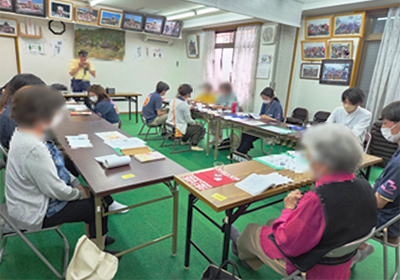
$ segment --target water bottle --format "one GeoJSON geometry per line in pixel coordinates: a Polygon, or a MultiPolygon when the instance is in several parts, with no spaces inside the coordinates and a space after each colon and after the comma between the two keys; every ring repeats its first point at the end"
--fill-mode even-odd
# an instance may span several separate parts
{"type": "Polygon", "coordinates": [[[231,110],[232,114],[236,114],[237,106],[237,102],[233,102],[231,108],[231,110]]]}

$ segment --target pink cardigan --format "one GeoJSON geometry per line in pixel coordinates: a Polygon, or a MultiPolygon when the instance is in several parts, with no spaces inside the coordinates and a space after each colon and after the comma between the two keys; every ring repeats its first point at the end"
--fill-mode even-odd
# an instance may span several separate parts
{"type": "MultiPolygon", "coordinates": [[[[280,248],[287,256],[298,256],[309,251],[319,243],[322,238],[325,228],[325,216],[323,207],[317,195],[313,192],[306,192],[294,210],[288,209],[283,209],[281,215],[274,223],[272,227],[263,226],[260,235],[260,242],[263,250],[268,257],[275,259],[281,259],[285,257],[268,237],[269,234],[273,233],[280,248]]],[[[307,272],[307,279],[350,279],[350,272],[351,260],[343,264],[334,266],[316,265],[307,272]]],[[[326,183],[341,181],[348,181],[355,178],[355,174],[338,174],[323,177],[316,183],[316,187],[326,183]]],[[[286,269],[288,274],[293,273],[296,269],[290,261],[286,259],[286,269]]]]}

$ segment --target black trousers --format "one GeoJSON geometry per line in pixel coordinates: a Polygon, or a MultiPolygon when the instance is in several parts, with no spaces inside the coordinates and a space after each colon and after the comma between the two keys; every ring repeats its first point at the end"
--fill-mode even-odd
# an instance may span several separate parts
{"type": "Polygon", "coordinates": [[[201,140],[204,135],[204,128],[200,125],[188,125],[187,130],[185,135],[183,135],[182,140],[186,142],[187,141],[190,139],[193,146],[197,146],[198,142],[201,140]]]}
{"type": "MultiPolygon", "coordinates": [[[[54,227],[66,223],[84,222],[89,225],[89,238],[96,238],[95,219],[95,213],[94,198],[92,197],[88,199],[72,201],[68,202],[66,206],[61,210],[52,216],[50,217],[45,217],[42,228],[54,227]]],[[[108,231],[107,222],[108,224],[108,217],[102,217],[102,232],[104,236],[108,231]]],[[[108,207],[107,205],[106,211],[108,207]]]]}
{"type": "Polygon", "coordinates": [[[250,150],[255,147],[254,146],[253,143],[260,138],[250,135],[243,133],[242,136],[241,142],[239,148],[238,147],[237,151],[244,154],[247,154],[249,150],[250,150]]]}

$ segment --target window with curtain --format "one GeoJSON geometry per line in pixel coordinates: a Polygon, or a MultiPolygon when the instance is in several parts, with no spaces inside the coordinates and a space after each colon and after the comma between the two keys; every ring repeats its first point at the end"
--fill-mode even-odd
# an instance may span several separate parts
{"type": "Polygon", "coordinates": [[[234,43],[235,37],[235,30],[230,31],[216,32],[215,37],[215,49],[214,54],[215,58],[214,71],[214,80],[218,83],[225,82],[227,81],[232,82],[232,74],[233,58],[235,42],[234,43]]]}

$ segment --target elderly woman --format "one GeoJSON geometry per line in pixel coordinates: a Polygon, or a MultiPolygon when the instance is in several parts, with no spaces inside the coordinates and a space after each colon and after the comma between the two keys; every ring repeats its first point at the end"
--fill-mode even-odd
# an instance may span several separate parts
{"type": "Polygon", "coordinates": [[[349,279],[351,262],[355,252],[339,259],[324,259],[325,255],[332,250],[367,235],[376,224],[376,200],[372,189],[366,179],[356,178],[354,173],[363,161],[363,152],[356,135],[348,128],[342,125],[326,123],[312,127],[305,132],[301,142],[306,148],[311,171],[316,181],[316,188],[302,195],[300,191],[293,191],[284,200],[284,208],[280,217],[266,226],[255,224],[249,224],[241,235],[236,228],[232,228],[233,250],[245,265],[257,271],[264,263],[269,266],[284,277],[298,269],[307,272],[307,279],[349,279]]]}

